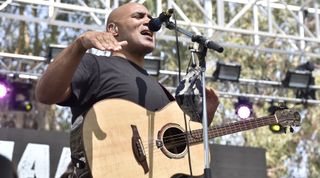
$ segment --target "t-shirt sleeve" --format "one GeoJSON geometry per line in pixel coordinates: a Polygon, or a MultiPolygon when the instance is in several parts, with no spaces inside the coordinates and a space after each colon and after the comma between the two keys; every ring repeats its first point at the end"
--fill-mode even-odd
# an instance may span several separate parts
{"type": "Polygon", "coordinates": [[[72,79],[71,86],[71,96],[66,100],[62,102],[56,104],[63,106],[68,106],[73,107],[87,105],[90,99],[95,94],[97,89],[98,75],[98,70],[99,70],[96,59],[92,54],[86,53],[82,59],[72,79]]]}

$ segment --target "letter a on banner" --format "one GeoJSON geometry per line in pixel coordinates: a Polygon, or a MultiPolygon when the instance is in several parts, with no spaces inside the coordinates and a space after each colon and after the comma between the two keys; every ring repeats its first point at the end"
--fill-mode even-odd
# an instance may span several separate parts
{"type": "Polygon", "coordinates": [[[24,152],[18,165],[18,171],[19,177],[24,178],[30,177],[49,178],[50,172],[50,164],[49,149],[49,145],[41,144],[35,144],[29,143],[26,148],[24,152]]]}

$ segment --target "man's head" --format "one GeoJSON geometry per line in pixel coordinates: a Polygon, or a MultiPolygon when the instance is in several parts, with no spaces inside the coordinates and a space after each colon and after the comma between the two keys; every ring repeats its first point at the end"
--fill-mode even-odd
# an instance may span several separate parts
{"type": "Polygon", "coordinates": [[[127,3],[117,8],[111,12],[108,18],[107,23],[106,31],[113,33],[114,37],[119,41],[125,41],[129,42],[127,46],[123,47],[123,50],[132,54],[139,54],[144,55],[148,53],[152,52],[155,47],[155,38],[153,33],[148,28],[148,24],[151,18],[148,11],[144,5],[137,3],[127,3]]]}

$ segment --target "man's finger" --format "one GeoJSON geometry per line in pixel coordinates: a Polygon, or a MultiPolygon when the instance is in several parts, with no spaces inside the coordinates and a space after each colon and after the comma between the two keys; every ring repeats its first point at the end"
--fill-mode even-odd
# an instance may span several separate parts
{"type": "Polygon", "coordinates": [[[117,43],[121,46],[125,46],[128,45],[128,42],[126,41],[121,41],[117,43]]]}

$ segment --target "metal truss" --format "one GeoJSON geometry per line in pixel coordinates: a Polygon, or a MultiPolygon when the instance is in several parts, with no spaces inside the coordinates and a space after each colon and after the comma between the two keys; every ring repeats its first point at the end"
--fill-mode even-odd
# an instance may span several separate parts
{"type": "MultiPolygon", "coordinates": [[[[319,13],[320,15],[319,2],[316,0],[307,0],[300,4],[287,4],[285,0],[187,0],[183,2],[192,4],[193,11],[185,9],[185,6],[180,6],[181,1],[173,0],[154,0],[155,8],[153,15],[159,14],[165,9],[174,8],[177,18],[177,24],[183,28],[187,28],[196,34],[201,34],[213,40],[218,42],[225,48],[234,48],[250,50],[257,52],[271,53],[275,53],[298,57],[303,61],[311,59],[314,60],[320,57],[320,26],[319,13]],[[252,43],[242,44],[232,43],[227,41],[223,41],[224,37],[232,35],[239,36],[243,35],[252,39],[252,43]],[[277,43],[283,44],[281,49],[269,47],[266,43],[266,39],[270,39],[277,43]],[[275,14],[288,14],[288,18],[278,23],[275,14]],[[252,25],[248,27],[244,27],[240,24],[244,18],[251,21],[252,25]],[[192,21],[190,17],[196,13],[202,18],[196,21],[192,21]],[[229,14],[228,18],[225,14],[229,14]]],[[[19,21],[24,21],[28,23],[36,23],[60,26],[86,30],[105,30],[104,25],[107,17],[111,10],[119,6],[124,1],[118,0],[96,0],[97,7],[90,6],[82,0],[74,0],[74,4],[65,3],[60,0],[7,0],[5,1],[0,1],[0,17],[2,20],[11,19],[19,21]],[[26,14],[22,15],[8,11],[9,7],[18,7],[20,6],[43,9],[47,10],[45,15],[34,16],[26,14]],[[58,18],[59,14],[67,14],[72,17],[76,14],[82,16],[90,17],[91,20],[84,22],[80,24],[69,20],[62,20],[58,18]]],[[[46,58],[42,57],[12,54],[0,52],[0,74],[5,74],[22,78],[33,79],[38,79],[47,66],[46,58]]],[[[162,29],[157,36],[157,40],[164,40],[175,41],[175,37],[166,29],[162,29]]],[[[279,85],[279,83],[273,83],[269,81],[263,81],[247,79],[241,79],[240,83],[258,82],[273,86],[279,85]]],[[[191,42],[187,37],[180,36],[180,41],[191,42]]],[[[144,3],[146,0],[135,0],[134,2],[144,3]]],[[[318,90],[320,86],[311,86],[318,90]]],[[[226,96],[231,94],[224,93],[226,96]]]]}
{"type": "MultiPolygon", "coordinates": [[[[297,90],[292,88],[284,88],[281,82],[274,81],[258,80],[239,78],[239,82],[225,82],[213,81],[219,83],[220,87],[215,88],[216,92],[220,97],[227,98],[232,98],[243,97],[250,98],[253,100],[261,100],[270,102],[272,101],[277,102],[298,103],[302,103],[312,105],[320,105],[320,99],[314,99],[296,98],[288,95],[289,91],[297,90]],[[246,86],[245,89],[238,89],[242,86],[246,86]],[[264,94],[265,90],[268,90],[268,94],[264,94]],[[255,92],[251,92],[253,88],[255,88],[255,92]],[[272,95],[269,94],[272,93],[272,95]]],[[[161,75],[159,82],[163,83],[171,77],[176,78],[180,74],[175,71],[159,70],[161,75]]],[[[308,89],[313,89],[316,91],[320,91],[320,86],[310,85],[308,89]]],[[[166,86],[167,89],[173,94],[175,93],[176,87],[166,86]]],[[[206,82],[212,83],[214,77],[206,75],[206,82]]],[[[187,74],[182,72],[181,75],[184,76],[187,74]]],[[[178,82],[175,83],[178,85],[178,82]]]]}
{"type": "Polygon", "coordinates": [[[9,77],[25,79],[37,80],[42,74],[44,71],[47,65],[46,64],[47,59],[43,57],[35,56],[24,55],[8,53],[0,52],[0,74],[5,75],[9,77]]]}
{"type": "MultiPolygon", "coordinates": [[[[178,18],[177,22],[179,26],[190,27],[195,34],[201,33],[214,40],[220,41],[222,46],[226,48],[239,48],[264,52],[278,53],[298,56],[310,58],[320,58],[320,53],[318,47],[320,43],[320,37],[319,2],[316,0],[307,0],[298,5],[291,5],[286,3],[285,0],[216,0],[214,4],[211,0],[191,0],[183,1],[194,5],[194,11],[188,12],[177,4],[180,1],[170,0],[154,0],[156,12],[153,14],[160,14],[164,8],[174,8],[178,18]],[[224,42],[222,38],[233,34],[247,35],[253,38],[253,44],[239,44],[224,42]],[[285,45],[284,49],[275,49],[262,45],[267,37],[285,45]],[[288,14],[288,18],[281,25],[276,20],[275,11],[288,14]],[[241,21],[246,15],[252,23],[252,26],[245,28],[241,26],[241,21]],[[191,20],[190,16],[195,13],[200,14],[202,18],[200,23],[191,20]],[[227,12],[234,12],[232,17],[225,17],[227,12]],[[283,24],[289,24],[284,27],[283,24]],[[215,13],[212,9],[216,9],[215,13]]],[[[81,29],[86,30],[105,30],[104,24],[108,15],[112,9],[120,5],[122,1],[118,0],[97,0],[96,4],[100,4],[100,7],[90,7],[82,0],[74,0],[75,4],[64,3],[59,0],[7,0],[1,2],[0,9],[0,17],[5,18],[30,22],[47,24],[81,29]],[[34,8],[47,8],[47,14],[43,17],[28,16],[11,13],[5,10],[11,6],[20,6],[22,5],[34,8]],[[61,13],[66,13],[71,16],[76,13],[85,16],[90,16],[92,20],[82,24],[76,22],[59,20],[57,17],[61,13]]],[[[167,30],[162,30],[158,36],[158,40],[175,40],[174,36],[169,34],[167,30]]],[[[137,0],[134,2],[144,3],[146,0],[137,0]]],[[[190,42],[190,40],[182,37],[181,40],[190,42]]]]}

